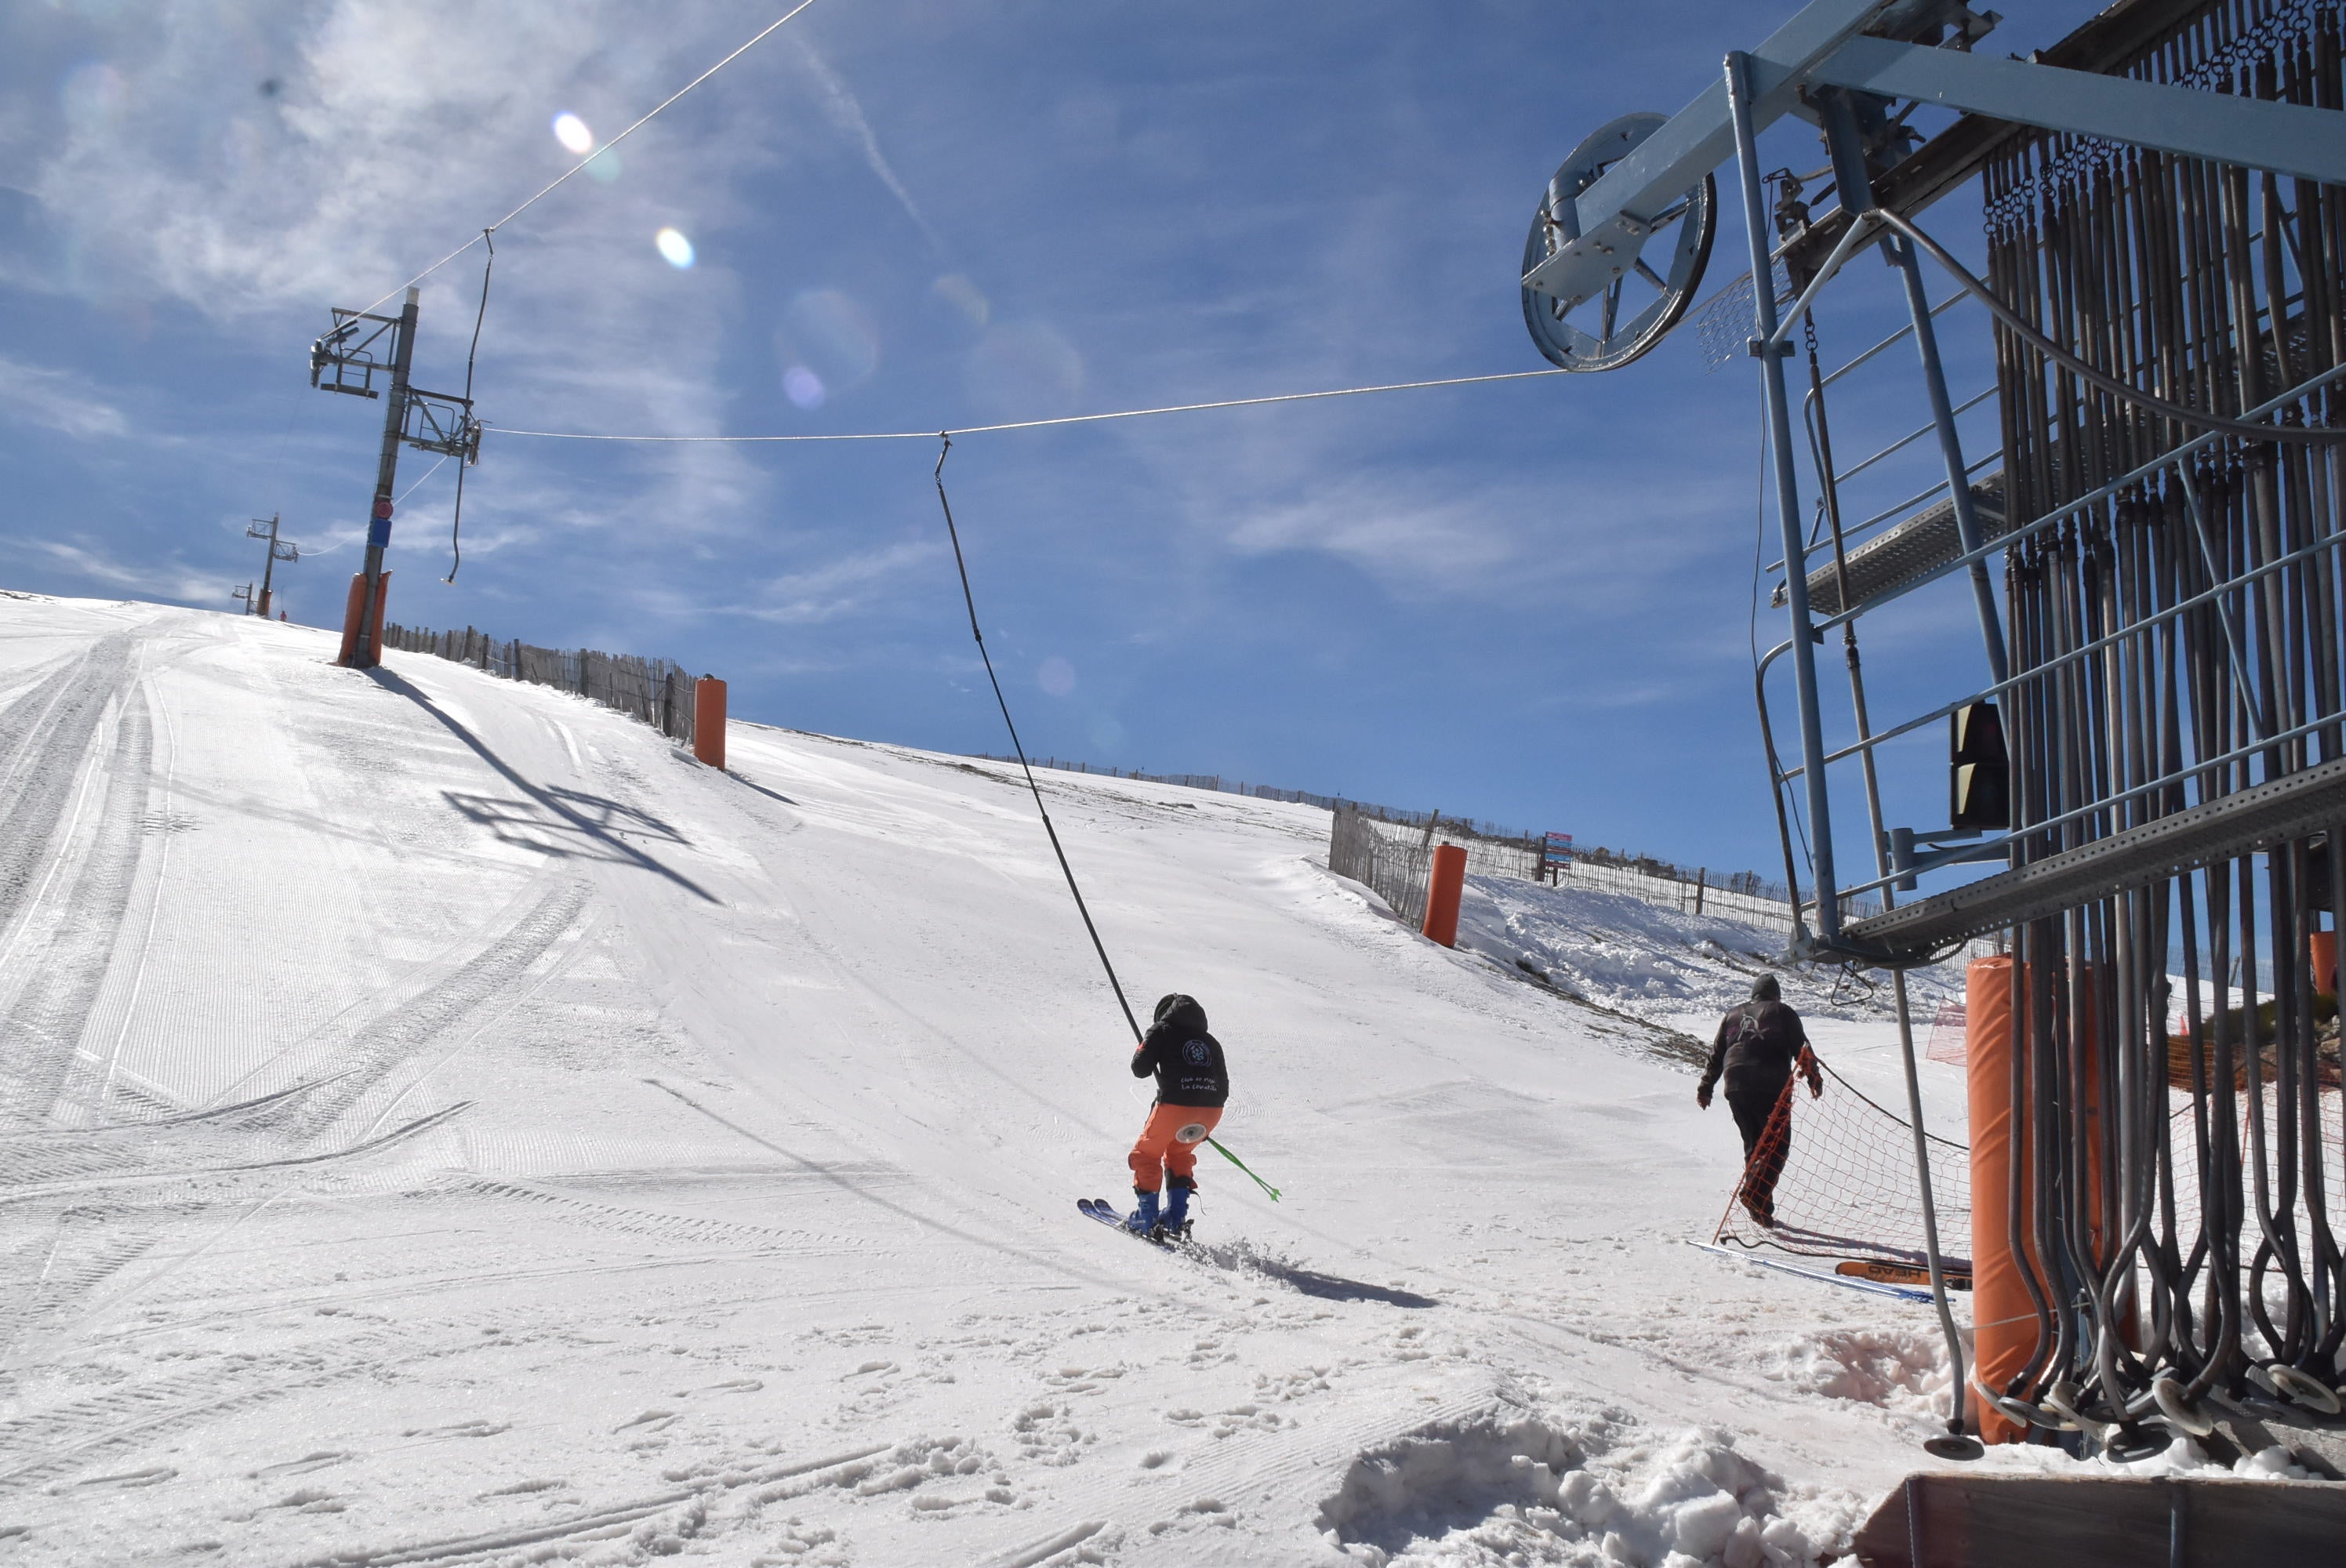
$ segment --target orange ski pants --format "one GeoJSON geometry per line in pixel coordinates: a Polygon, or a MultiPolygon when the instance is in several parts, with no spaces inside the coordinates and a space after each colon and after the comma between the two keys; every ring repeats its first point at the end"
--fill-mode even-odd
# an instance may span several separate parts
{"type": "Polygon", "coordinates": [[[1198,1147],[1218,1125],[1223,1108],[1158,1104],[1153,1107],[1129,1157],[1136,1192],[1158,1192],[1168,1176],[1176,1186],[1193,1186],[1198,1147]]]}

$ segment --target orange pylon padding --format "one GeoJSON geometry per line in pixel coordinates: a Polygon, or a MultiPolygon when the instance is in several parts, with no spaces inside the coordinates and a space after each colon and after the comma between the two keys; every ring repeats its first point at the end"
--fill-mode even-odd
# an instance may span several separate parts
{"type": "Polygon", "coordinates": [[[375,634],[364,660],[355,659],[359,640],[365,578],[362,573],[354,575],[347,596],[345,620],[337,664],[347,667],[356,664],[362,668],[380,663],[382,630],[391,571],[384,570],[378,580],[375,612],[375,634]]]}
{"type": "Polygon", "coordinates": [[[726,722],[727,682],[712,676],[702,676],[695,684],[694,702],[693,751],[696,758],[706,765],[722,770],[726,761],[726,722]]]}
{"type": "MultiPolygon", "coordinates": [[[[2014,985],[2015,961],[2004,955],[1974,960],[1966,968],[1966,1062],[1973,1211],[1974,1378],[1980,1385],[2001,1392],[2026,1368],[2037,1347],[2039,1328],[2035,1308],[2021,1272],[2026,1258],[2041,1281],[2053,1278],[2025,1235],[2015,1248],[2007,1208],[2014,1185],[2022,1188],[2023,1214],[2033,1212],[2033,1176],[2020,1108],[2013,1104],[2013,1009],[2028,1009],[2031,977],[2024,969],[2014,985]]],[[[2087,1237],[2096,1265],[2106,1265],[2108,1244],[2100,1158],[2103,1134],[2098,1091],[2099,1028],[2090,965],[2083,976],[2086,993],[2069,1014],[2086,1037],[2079,1043],[2086,1092],[2086,1147],[2084,1156],[2087,1237]]],[[[2025,1429],[1985,1405],[1975,1403],[1980,1437],[1986,1442],[2017,1441],[2025,1429]]],[[[2056,975],[2053,996],[2056,1015],[2065,1009],[2063,977],[2056,975]]],[[[2138,1324],[2122,1324],[2121,1339],[2131,1347],[2139,1339],[2138,1324]]]]}
{"type": "MultiPolygon", "coordinates": [[[[2000,1390],[2025,1368],[2036,1346],[2038,1325],[2005,1219],[2014,1180],[2025,1183],[2025,1143],[2019,1138],[2010,1076],[2014,961],[2007,955],[1974,960],[1966,968],[1965,1037],[1974,1245],[1974,1380],[1984,1388],[2000,1390]]],[[[1979,1435],[1987,1442],[2012,1442],[2025,1435],[2025,1429],[1984,1404],[1977,1407],[1979,1435]]]]}
{"type": "Polygon", "coordinates": [[[1446,947],[1454,947],[1468,852],[1462,847],[1444,843],[1433,850],[1423,935],[1446,947]]]}

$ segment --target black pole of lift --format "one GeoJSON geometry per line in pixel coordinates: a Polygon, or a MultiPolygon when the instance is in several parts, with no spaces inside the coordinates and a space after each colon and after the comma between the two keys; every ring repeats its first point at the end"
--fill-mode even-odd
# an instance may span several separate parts
{"type": "Polygon", "coordinates": [[[377,665],[381,630],[378,603],[384,553],[390,541],[398,454],[402,442],[410,372],[418,313],[418,290],[410,286],[401,311],[393,351],[385,423],[363,565],[363,588],[359,617],[359,636],[352,655],[352,667],[365,668],[377,665]]]}
{"type": "Polygon", "coordinates": [[[264,571],[257,613],[264,618],[268,616],[270,607],[273,575],[273,567],[278,558],[278,535],[281,514],[274,514],[269,521],[264,571]]]}

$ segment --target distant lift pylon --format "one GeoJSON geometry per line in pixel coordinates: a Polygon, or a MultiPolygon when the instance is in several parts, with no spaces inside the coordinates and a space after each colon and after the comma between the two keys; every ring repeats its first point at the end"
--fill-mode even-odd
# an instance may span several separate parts
{"type": "Polygon", "coordinates": [[[271,614],[273,567],[280,561],[290,564],[301,559],[298,545],[279,538],[280,514],[273,514],[269,519],[251,519],[246,536],[267,541],[264,572],[257,601],[250,605],[251,612],[265,619],[271,614]]]}
{"type": "Polygon", "coordinates": [[[315,389],[372,399],[389,393],[362,570],[363,590],[353,602],[357,619],[350,663],[356,668],[376,664],[380,647],[380,585],[391,535],[398,453],[402,444],[460,459],[468,466],[478,462],[482,429],[469,397],[427,392],[411,385],[410,375],[417,322],[419,290],[411,285],[396,318],[335,307],[332,330],[313,342],[311,352],[311,382],[315,389]],[[385,379],[382,392],[374,385],[378,373],[385,379]]]}

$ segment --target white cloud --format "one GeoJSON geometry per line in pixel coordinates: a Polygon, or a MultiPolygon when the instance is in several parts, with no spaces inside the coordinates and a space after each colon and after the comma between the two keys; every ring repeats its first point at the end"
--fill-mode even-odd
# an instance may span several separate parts
{"type": "Polygon", "coordinates": [[[944,245],[887,159],[856,96],[804,36],[794,38],[802,59],[822,89],[824,103],[835,126],[855,142],[867,165],[932,244],[943,251],[944,245]]]}
{"type": "Polygon", "coordinates": [[[1520,552],[1507,516],[1520,510],[1523,497],[1497,494],[1497,487],[1479,485],[1450,490],[1417,480],[1397,483],[1390,476],[1358,476],[1317,488],[1302,498],[1254,510],[1228,531],[1229,545],[1242,554],[1254,555],[1286,549],[1314,549],[1346,559],[1397,589],[1422,588],[1462,589],[1492,580],[1517,562],[1520,552]]]}
{"type": "MultiPolygon", "coordinates": [[[[1372,416],[1341,421],[1282,409],[1187,416],[1220,424],[1134,436],[1126,450],[1160,479],[1188,534],[1244,558],[1292,551],[1331,555],[1360,569],[1396,599],[1421,603],[1446,598],[1570,605],[1576,619],[1606,620],[1647,612],[1679,593],[1686,572],[1706,568],[1723,545],[1714,522],[1720,507],[1737,503],[1739,477],[1690,465],[1671,467],[1658,449],[1653,474],[1631,477],[1596,453],[1563,484],[1495,455],[1480,461],[1448,451],[1437,458],[1412,449],[1423,400],[1461,393],[1393,393],[1372,416]]],[[[1469,394],[1497,400],[1521,392],[1499,387],[1469,394]]],[[[1745,541],[1728,540],[1727,558],[1735,563],[1745,541]]]]}
{"type": "Polygon", "coordinates": [[[222,607],[230,606],[230,590],[238,585],[197,573],[176,560],[153,565],[134,565],[76,544],[52,540],[34,540],[15,546],[46,557],[52,565],[77,576],[145,597],[189,602],[222,607]]]}
{"type": "MultiPolygon", "coordinates": [[[[332,305],[366,306],[541,188],[571,161],[546,127],[557,111],[599,125],[626,125],[742,40],[738,12],[647,14],[618,0],[531,0],[485,8],[454,0],[335,0],[320,9],[266,3],[227,29],[209,15],[128,12],[101,24],[103,56],[123,85],[104,114],[66,115],[10,148],[62,242],[46,263],[24,251],[7,260],[16,284],[137,306],[193,308],[241,336],[279,339],[293,365],[332,305]]],[[[475,390],[483,417],[593,428],[701,433],[727,423],[730,396],[722,369],[745,304],[725,246],[748,218],[738,188],[785,149],[831,134],[813,91],[773,91],[778,59],[770,42],[620,146],[618,179],[574,178],[501,232],[475,390]],[[662,262],[652,237],[669,225],[691,233],[702,254],[688,274],[662,262]]],[[[603,531],[655,520],[667,534],[736,530],[770,511],[776,481],[743,455],[713,447],[667,452],[613,477],[565,454],[499,443],[490,435],[491,463],[470,476],[466,502],[487,520],[517,497],[572,526],[603,531]]],[[[423,282],[416,380],[438,390],[460,388],[485,251],[477,247],[423,282]]],[[[0,401],[76,434],[120,433],[121,415],[99,402],[50,398],[51,386],[0,365],[0,401]]],[[[357,409],[332,399],[342,423],[365,423],[357,409]]]]}
{"type": "Polygon", "coordinates": [[[118,407],[87,393],[79,378],[0,355],[0,404],[22,421],[80,439],[127,435],[129,432],[129,423],[118,407]]]}
{"type": "Polygon", "coordinates": [[[723,607],[723,612],[782,624],[811,624],[837,619],[862,609],[913,568],[939,556],[944,546],[933,542],[906,541],[881,548],[852,553],[803,571],[783,575],[763,584],[752,601],[723,607]]]}

